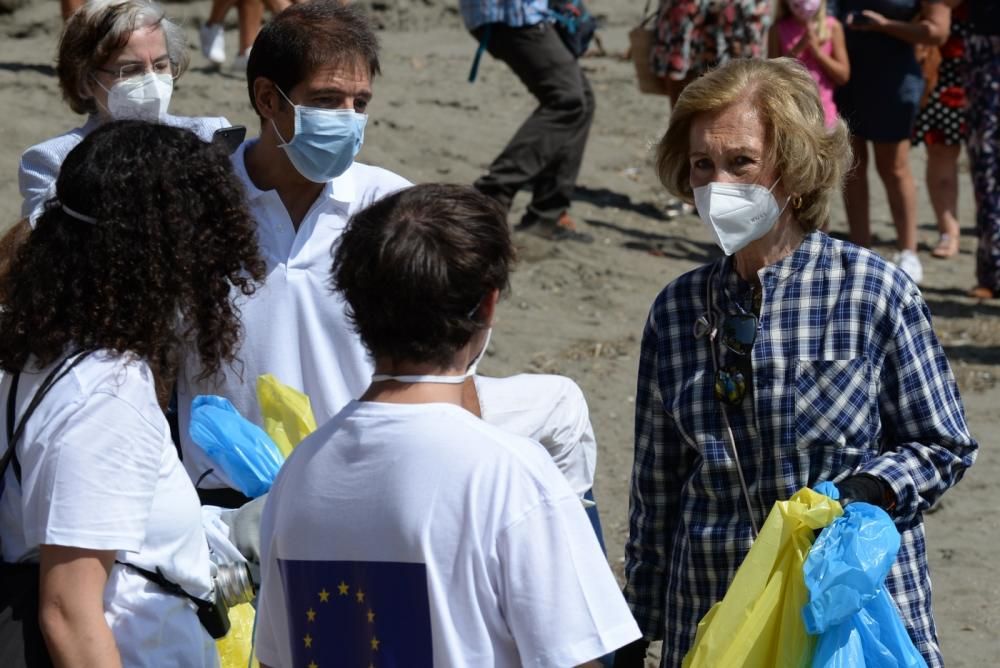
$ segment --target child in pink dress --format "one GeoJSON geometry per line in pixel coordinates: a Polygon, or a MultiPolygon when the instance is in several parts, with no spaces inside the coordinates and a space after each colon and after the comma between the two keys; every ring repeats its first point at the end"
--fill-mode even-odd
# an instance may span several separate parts
{"type": "Polygon", "coordinates": [[[832,127],[837,121],[838,115],[833,96],[835,87],[844,85],[850,77],[850,66],[846,49],[843,28],[837,19],[827,15],[826,0],[778,0],[774,25],[770,32],[768,53],[770,57],[788,56],[800,60],[816,81],[825,112],[827,126],[832,127]]]}

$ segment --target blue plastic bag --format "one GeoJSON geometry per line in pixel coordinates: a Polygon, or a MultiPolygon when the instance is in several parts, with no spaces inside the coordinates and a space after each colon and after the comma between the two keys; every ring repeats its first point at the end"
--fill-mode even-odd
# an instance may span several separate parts
{"type": "MultiPolygon", "coordinates": [[[[845,508],[845,514],[823,530],[815,542],[804,565],[803,572],[810,599],[802,612],[807,632],[820,635],[813,659],[813,668],[911,668],[926,667],[926,663],[909,638],[899,612],[883,584],[895,560],[900,544],[900,536],[891,519],[881,508],[856,501],[845,508]]],[[[836,499],[839,495],[830,483],[823,483],[816,490],[836,499]]]]}
{"type": "Polygon", "coordinates": [[[277,446],[263,430],[243,417],[227,399],[212,395],[200,395],[193,400],[189,432],[191,438],[228,477],[239,491],[248,497],[255,498],[264,494],[269,490],[283,462],[283,458],[277,446]]]}

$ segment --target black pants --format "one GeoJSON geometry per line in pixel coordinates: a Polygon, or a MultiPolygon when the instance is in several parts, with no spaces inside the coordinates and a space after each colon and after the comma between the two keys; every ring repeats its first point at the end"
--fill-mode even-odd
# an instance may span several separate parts
{"type": "MultiPolygon", "coordinates": [[[[550,24],[544,22],[533,26],[514,28],[501,23],[490,25],[487,49],[492,56],[506,63],[538,100],[539,105],[517,131],[506,147],[490,166],[488,173],[475,182],[476,188],[508,205],[518,190],[529,185],[533,194],[528,210],[535,219],[555,221],[569,206],[581,164],[595,107],[593,91],[578,63],[550,24]]],[[[480,41],[487,29],[482,26],[473,33],[480,41]]]]}

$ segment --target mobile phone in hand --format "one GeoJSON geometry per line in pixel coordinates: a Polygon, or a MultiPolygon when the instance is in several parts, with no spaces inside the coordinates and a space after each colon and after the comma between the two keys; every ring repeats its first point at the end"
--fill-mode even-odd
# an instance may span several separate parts
{"type": "Polygon", "coordinates": [[[222,146],[231,154],[235,152],[244,140],[246,135],[246,126],[238,125],[218,129],[213,133],[212,143],[217,144],[222,146]]]}

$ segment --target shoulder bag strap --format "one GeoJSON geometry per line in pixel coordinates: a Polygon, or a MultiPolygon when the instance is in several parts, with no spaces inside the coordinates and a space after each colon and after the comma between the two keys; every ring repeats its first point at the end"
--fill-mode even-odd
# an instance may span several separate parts
{"type": "Polygon", "coordinates": [[[44,380],[23,414],[21,420],[15,427],[16,397],[20,372],[15,372],[13,376],[7,402],[7,450],[0,465],[0,476],[5,475],[8,464],[12,465],[18,482],[21,483],[21,467],[16,455],[16,444],[23,432],[27,421],[47,394],[53,385],[64,377],[94,351],[85,351],[73,357],[67,357],[55,368],[48,375],[44,380]]]}
{"type": "MultiPolygon", "coordinates": [[[[11,384],[8,393],[6,423],[6,440],[8,444],[12,444],[13,439],[17,391],[20,372],[16,372],[12,374],[11,384]]],[[[0,460],[0,494],[2,494],[3,488],[3,478],[14,454],[14,449],[12,445],[8,445],[8,447],[0,460]]]]}

